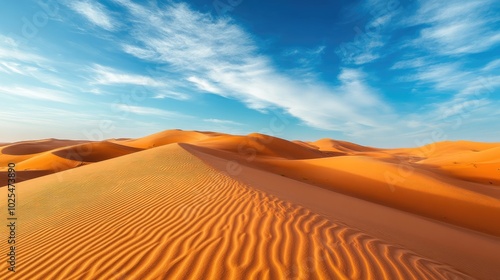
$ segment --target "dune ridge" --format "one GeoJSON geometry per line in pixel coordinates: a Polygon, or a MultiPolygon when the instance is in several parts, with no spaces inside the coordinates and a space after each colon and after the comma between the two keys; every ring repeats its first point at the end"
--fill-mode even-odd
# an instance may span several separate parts
{"type": "MultiPolygon", "coordinates": [[[[267,279],[474,279],[450,266],[422,256],[403,247],[375,237],[340,222],[330,220],[305,207],[280,199],[239,182],[214,169],[176,144],[172,144],[131,154],[111,160],[61,172],[62,180],[55,174],[35,179],[19,184],[18,195],[23,198],[18,210],[23,230],[19,232],[19,259],[23,260],[22,267],[13,279],[267,279]]],[[[0,278],[8,277],[4,263],[0,278]]],[[[0,195],[6,195],[6,188],[1,188],[0,195]]]]}
{"type": "MultiPolygon", "coordinates": [[[[300,181],[323,187],[330,190],[339,192],[438,220],[494,235],[500,237],[500,225],[494,222],[500,215],[500,188],[493,188],[489,186],[459,180],[414,164],[410,165],[413,170],[406,176],[402,176],[400,164],[362,155],[340,156],[301,160],[289,160],[276,158],[258,157],[250,157],[242,154],[193,143],[184,145],[191,145],[204,152],[233,162],[254,167],[300,181]]],[[[404,167],[411,163],[405,163],[404,167]]]]}
{"type": "Polygon", "coordinates": [[[0,148],[0,180],[6,182],[7,162],[16,161],[20,181],[27,180],[149,149],[175,143],[183,143],[196,146],[218,156],[294,179],[367,200],[456,225],[495,235],[500,237],[500,224],[492,223],[500,214],[500,143],[480,143],[465,141],[448,141],[430,144],[416,148],[380,149],[332,139],[322,139],[314,142],[290,141],[258,133],[241,136],[212,132],[169,130],[136,139],[116,139],[98,142],[83,142],[52,139],[14,143],[0,148]]]}

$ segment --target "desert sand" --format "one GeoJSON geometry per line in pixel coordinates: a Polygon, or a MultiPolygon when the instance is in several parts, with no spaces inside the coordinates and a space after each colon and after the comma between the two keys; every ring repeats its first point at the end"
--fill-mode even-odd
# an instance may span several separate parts
{"type": "MultiPolygon", "coordinates": [[[[16,161],[18,176],[25,180],[17,185],[18,206],[17,272],[12,275],[4,261],[0,273],[0,279],[498,279],[500,243],[500,143],[444,142],[409,149],[379,149],[326,138],[315,142],[290,141],[260,134],[240,136],[209,132],[170,130],[137,139],[124,139],[95,142],[50,139],[7,144],[0,147],[0,182],[6,182],[6,164],[16,161]]],[[[0,197],[7,197],[7,189],[1,187],[0,197]]],[[[3,208],[7,201],[3,198],[0,202],[3,208]]],[[[7,236],[4,226],[0,234],[7,236]]]]}

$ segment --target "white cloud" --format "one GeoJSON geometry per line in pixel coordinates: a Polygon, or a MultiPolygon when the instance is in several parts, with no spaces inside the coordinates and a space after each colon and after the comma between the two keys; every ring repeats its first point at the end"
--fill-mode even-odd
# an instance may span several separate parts
{"type": "Polygon", "coordinates": [[[84,17],[89,21],[95,25],[107,30],[111,31],[116,29],[116,24],[112,18],[109,13],[103,5],[95,1],[86,0],[88,1],[76,1],[70,2],[69,7],[76,12],[84,17]]]}
{"type": "Polygon", "coordinates": [[[500,65],[499,61],[494,60],[481,67],[471,67],[472,59],[467,55],[489,51],[500,43],[500,37],[495,26],[500,23],[499,18],[489,11],[498,9],[498,1],[483,0],[473,1],[441,1],[419,0],[416,14],[402,22],[407,26],[417,26],[422,28],[416,38],[402,47],[410,50],[414,53],[414,58],[399,61],[394,64],[391,69],[403,69],[409,71],[403,80],[413,82],[419,85],[430,86],[428,96],[437,101],[430,105],[421,113],[420,121],[435,125],[451,125],[444,123],[447,119],[461,119],[467,116],[468,122],[472,122],[479,115],[492,113],[493,92],[500,87],[499,76],[493,72],[500,65]],[[457,55],[462,58],[456,60],[457,55]]]}
{"type": "Polygon", "coordinates": [[[310,126],[330,130],[351,131],[363,128],[381,126],[377,121],[381,111],[387,112],[388,108],[379,97],[375,90],[369,87],[360,69],[344,69],[344,74],[339,77],[340,86],[332,86],[316,81],[304,81],[301,76],[285,74],[275,67],[269,58],[259,53],[257,46],[246,32],[227,18],[214,19],[209,15],[193,11],[185,4],[172,4],[160,9],[144,7],[127,0],[115,0],[129,10],[132,34],[138,44],[124,46],[124,51],[137,57],[157,63],[163,63],[180,73],[199,90],[211,92],[222,96],[239,100],[251,108],[262,111],[278,107],[310,126]],[[352,75],[355,71],[358,75],[354,78],[347,79],[344,75],[352,75]]]}
{"type": "Polygon", "coordinates": [[[398,61],[389,69],[394,70],[405,69],[414,68],[418,68],[423,67],[429,64],[429,63],[425,58],[421,57],[417,57],[415,58],[414,58],[398,61]]]}
{"type": "Polygon", "coordinates": [[[191,82],[197,86],[200,90],[205,91],[211,93],[219,93],[222,91],[208,81],[204,79],[199,78],[194,76],[192,76],[187,78],[187,80],[191,82]]]}
{"type": "Polygon", "coordinates": [[[480,70],[484,71],[489,71],[494,70],[500,68],[500,59],[497,59],[490,62],[480,70]]]}
{"type": "Polygon", "coordinates": [[[65,103],[74,103],[73,99],[70,95],[66,93],[61,91],[44,88],[36,87],[26,87],[12,86],[8,87],[0,86],[0,94],[6,94],[6,95],[22,97],[32,99],[44,100],[65,103]]]}
{"type": "Polygon", "coordinates": [[[203,121],[217,124],[224,125],[235,125],[239,126],[242,125],[241,123],[229,120],[225,120],[217,119],[211,118],[213,119],[204,119],[203,121]]]}
{"type": "Polygon", "coordinates": [[[127,45],[123,45],[122,48],[125,52],[139,58],[144,59],[151,59],[155,57],[155,52],[140,48],[135,46],[127,45]]]}
{"type": "Polygon", "coordinates": [[[6,61],[22,61],[32,63],[41,63],[47,60],[38,55],[22,50],[15,40],[9,37],[4,36],[0,35],[0,59],[6,61]]]}
{"type": "Polygon", "coordinates": [[[135,106],[123,104],[113,104],[112,107],[120,111],[127,112],[139,115],[143,115],[158,116],[163,117],[170,118],[187,117],[184,115],[176,112],[170,111],[149,107],[139,106],[135,106]]]}
{"type": "Polygon", "coordinates": [[[473,77],[470,73],[462,71],[459,63],[438,63],[440,64],[429,65],[417,69],[417,73],[409,78],[411,80],[420,82],[425,83],[432,83],[437,90],[457,90],[462,88],[468,84],[473,77]]]}
{"type": "Polygon", "coordinates": [[[415,47],[423,47],[430,51],[438,54],[451,55],[461,55],[471,53],[479,53],[487,50],[500,43],[500,32],[493,26],[499,22],[498,17],[488,12],[498,6],[498,1],[487,0],[467,1],[453,0],[455,1],[441,1],[421,0],[420,7],[415,16],[408,21],[412,25],[419,25],[424,24],[428,26],[422,29],[419,37],[414,42],[415,47]]]}
{"type": "Polygon", "coordinates": [[[384,47],[389,39],[389,31],[393,28],[390,24],[393,20],[400,12],[399,5],[388,4],[386,1],[373,0],[375,1],[367,1],[362,4],[363,10],[370,12],[371,17],[367,23],[363,26],[355,26],[352,31],[354,35],[354,39],[352,41],[343,43],[337,48],[336,52],[340,57],[344,63],[357,65],[361,65],[373,62],[382,57],[381,49],[384,47]]]}
{"type": "Polygon", "coordinates": [[[163,90],[159,89],[160,90],[155,90],[155,95],[152,97],[155,99],[161,99],[170,98],[180,100],[185,100],[189,99],[189,96],[186,94],[170,90],[166,89],[167,90],[163,90]]]}
{"type": "Polygon", "coordinates": [[[478,75],[473,79],[469,80],[465,86],[458,92],[457,97],[473,96],[477,98],[480,96],[485,97],[492,97],[492,96],[496,89],[500,87],[500,75],[478,75]]]}
{"type": "Polygon", "coordinates": [[[122,72],[112,68],[96,64],[91,67],[91,69],[95,75],[94,79],[94,83],[99,84],[107,85],[118,84],[128,84],[146,86],[156,87],[160,87],[165,86],[165,84],[150,77],[140,75],[136,75],[122,72]]]}
{"type": "Polygon", "coordinates": [[[2,72],[9,73],[14,73],[22,75],[25,75],[21,65],[17,63],[7,62],[0,62],[0,70],[2,70],[2,72]]]}

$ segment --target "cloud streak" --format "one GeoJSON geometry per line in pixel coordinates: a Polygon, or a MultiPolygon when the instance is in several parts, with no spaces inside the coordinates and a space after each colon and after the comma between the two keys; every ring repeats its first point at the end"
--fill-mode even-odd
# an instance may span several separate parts
{"type": "Polygon", "coordinates": [[[123,51],[144,60],[164,63],[181,73],[197,90],[239,100],[250,108],[264,112],[273,108],[280,108],[310,126],[321,129],[346,131],[366,127],[379,127],[375,117],[380,111],[389,110],[376,92],[366,84],[366,78],[360,69],[345,69],[342,76],[338,76],[339,86],[330,86],[320,82],[303,81],[298,77],[285,74],[273,66],[271,59],[261,54],[250,36],[240,27],[227,19],[214,19],[208,15],[191,10],[186,4],[171,4],[161,10],[139,5],[127,0],[115,0],[129,10],[132,34],[139,44],[123,46],[123,51]]]}
{"type": "Polygon", "coordinates": [[[156,87],[161,87],[165,85],[164,83],[157,81],[150,77],[146,76],[124,73],[118,70],[100,65],[96,64],[90,69],[94,74],[94,83],[103,85],[124,84],[145,86],[156,87]]]}
{"type": "Polygon", "coordinates": [[[113,104],[113,108],[119,111],[136,114],[139,115],[154,116],[158,116],[167,118],[171,118],[188,117],[184,115],[176,112],[163,110],[161,109],[149,107],[139,106],[135,106],[123,104],[113,104]]]}
{"type": "Polygon", "coordinates": [[[244,125],[241,123],[229,120],[216,119],[212,118],[213,119],[205,119],[202,121],[207,122],[222,125],[234,125],[239,126],[244,125]]]}
{"type": "Polygon", "coordinates": [[[422,0],[416,15],[409,20],[409,25],[420,25],[424,24],[428,26],[420,30],[420,35],[414,42],[414,46],[422,46],[428,50],[443,55],[460,55],[483,52],[500,43],[500,34],[494,26],[499,23],[498,15],[488,12],[499,8],[498,1],[485,0],[471,1],[438,1],[422,0]]]}
{"type": "Polygon", "coordinates": [[[70,2],[69,6],[71,9],[85,18],[91,23],[104,29],[109,31],[113,31],[117,28],[116,24],[105,7],[99,3],[94,1],[86,0],[88,1],[76,1],[70,2]]]}
{"type": "Polygon", "coordinates": [[[16,97],[22,97],[32,99],[42,100],[63,103],[72,104],[70,103],[75,103],[74,99],[68,94],[64,92],[45,88],[35,87],[21,87],[17,86],[9,87],[4,87],[0,86],[0,94],[3,94],[16,97]]]}

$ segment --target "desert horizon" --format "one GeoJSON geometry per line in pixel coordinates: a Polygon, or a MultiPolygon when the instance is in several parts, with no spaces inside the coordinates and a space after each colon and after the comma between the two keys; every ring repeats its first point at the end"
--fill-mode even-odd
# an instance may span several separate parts
{"type": "MultiPolygon", "coordinates": [[[[419,148],[381,149],[330,139],[322,139],[314,142],[290,141],[264,134],[234,135],[215,132],[185,131],[176,129],[164,131],[136,139],[111,139],[97,142],[50,139],[18,142],[0,146],[0,180],[7,182],[9,163],[15,163],[18,226],[16,257],[19,264],[13,277],[4,262],[0,277],[11,279],[496,279],[498,272],[497,258],[500,247],[500,225],[496,222],[500,216],[500,143],[484,143],[463,141],[434,143],[419,148]]],[[[0,196],[7,196],[8,186],[2,186],[0,196]]]]}

